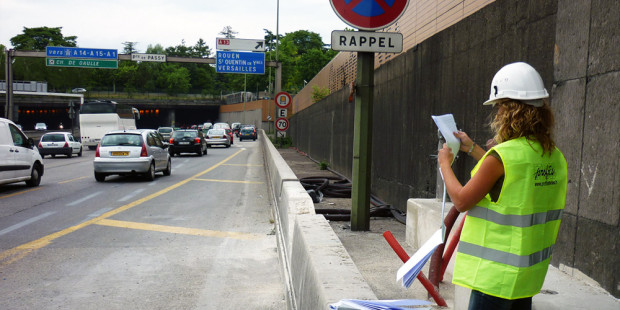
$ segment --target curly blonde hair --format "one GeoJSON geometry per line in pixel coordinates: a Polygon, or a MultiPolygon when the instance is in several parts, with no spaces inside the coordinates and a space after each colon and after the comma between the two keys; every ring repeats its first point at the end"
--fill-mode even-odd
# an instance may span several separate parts
{"type": "Polygon", "coordinates": [[[531,105],[523,103],[517,100],[507,99],[494,104],[497,111],[490,125],[495,134],[494,138],[497,143],[501,143],[513,139],[521,137],[525,137],[529,140],[535,140],[539,142],[543,149],[543,155],[548,152],[552,153],[555,148],[555,144],[552,138],[552,130],[554,126],[554,119],[553,114],[546,99],[543,99],[543,107],[535,107],[531,105]]]}

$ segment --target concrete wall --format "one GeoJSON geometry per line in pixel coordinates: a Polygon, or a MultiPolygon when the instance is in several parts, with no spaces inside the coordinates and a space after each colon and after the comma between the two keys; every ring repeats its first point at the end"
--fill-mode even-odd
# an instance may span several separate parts
{"type": "Polygon", "coordinates": [[[259,139],[262,146],[269,183],[275,204],[274,211],[278,248],[283,265],[287,285],[289,309],[327,309],[330,304],[346,298],[374,300],[378,299],[362,276],[344,247],[323,215],[316,215],[313,202],[293,172],[267,137],[264,131],[259,130],[259,139]]]}
{"type": "MultiPolygon", "coordinates": [[[[620,296],[620,239],[619,164],[616,156],[620,151],[620,106],[617,101],[620,85],[620,26],[620,3],[615,0],[553,1],[499,0],[430,38],[375,70],[373,145],[372,192],[404,212],[408,198],[435,198],[436,171],[434,155],[437,147],[436,128],[429,116],[450,113],[454,114],[458,127],[464,130],[481,146],[492,135],[487,125],[491,109],[480,104],[488,98],[490,81],[497,70],[509,62],[525,61],[533,65],[541,74],[548,90],[552,92],[551,104],[556,114],[556,142],[567,158],[570,177],[566,210],[553,259],[554,266],[574,268],[595,280],[616,297],[620,296]]],[[[347,102],[348,91],[342,90],[292,116],[289,133],[296,146],[317,160],[327,160],[332,168],[347,176],[351,176],[354,103],[347,102]]],[[[457,159],[454,166],[460,181],[465,182],[474,163],[464,157],[457,159]]]]}

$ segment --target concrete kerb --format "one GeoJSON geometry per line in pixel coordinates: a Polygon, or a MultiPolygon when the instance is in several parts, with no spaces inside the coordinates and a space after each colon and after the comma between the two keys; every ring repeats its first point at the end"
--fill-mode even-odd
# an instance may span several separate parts
{"type": "Polygon", "coordinates": [[[339,239],[323,216],[315,214],[314,204],[296,176],[268,138],[264,131],[260,130],[259,139],[263,147],[264,159],[275,204],[274,212],[279,253],[282,260],[288,288],[289,307],[293,309],[326,309],[330,304],[346,298],[365,299],[376,299],[376,295],[364,279],[339,239]]]}

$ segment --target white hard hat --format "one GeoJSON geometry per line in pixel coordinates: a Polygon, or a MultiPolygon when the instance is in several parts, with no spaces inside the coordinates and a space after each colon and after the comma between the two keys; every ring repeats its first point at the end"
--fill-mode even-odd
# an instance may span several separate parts
{"type": "Polygon", "coordinates": [[[514,99],[536,107],[541,107],[543,104],[542,99],[550,97],[544,86],[543,80],[537,71],[533,67],[526,63],[522,62],[515,62],[507,65],[500,69],[495,75],[492,81],[489,99],[483,105],[492,105],[501,99],[514,99]]]}

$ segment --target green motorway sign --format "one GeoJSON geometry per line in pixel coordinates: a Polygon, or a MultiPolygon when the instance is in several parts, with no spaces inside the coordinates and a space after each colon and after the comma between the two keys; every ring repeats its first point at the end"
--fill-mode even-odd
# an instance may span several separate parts
{"type": "Polygon", "coordinates": [[[88,59],[59,58],[46,58],[46,66],[55,67],[70,67],[91,68],[95,68],[118,69],[118,60],[110,60],[88,59]]]}

